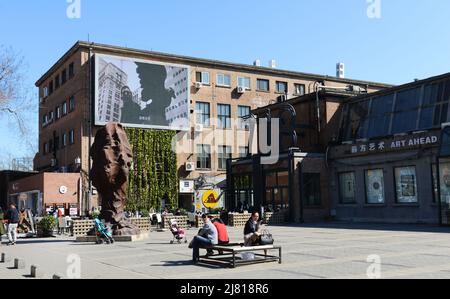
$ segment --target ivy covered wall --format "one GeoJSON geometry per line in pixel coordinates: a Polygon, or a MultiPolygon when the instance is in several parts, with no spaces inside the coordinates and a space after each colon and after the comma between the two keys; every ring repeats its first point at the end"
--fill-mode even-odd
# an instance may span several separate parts
{"type": "Polygon", "coordinates": [[[178,185],[177,164],[176,155],[172,150],[172,138],[176,135],[176,131],[168,131],[137,129],[127,128],[126,131],[129,141],[132,147],[134,160],[132,169],[130,172],[130,181],[128,191],[128,195],[127,210],[133,211],[136,210],[159,210],[161,207],[161,202],[164,198],[167,205],[173,208],[178,207],[178,185]]]}

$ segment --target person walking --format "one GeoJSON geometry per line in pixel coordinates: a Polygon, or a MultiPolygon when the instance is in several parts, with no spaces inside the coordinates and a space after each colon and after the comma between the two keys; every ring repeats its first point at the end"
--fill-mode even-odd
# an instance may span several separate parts
{"type": "Polygon", "coordinates": [[[6,219],[8,222],[8,237],[9,241],[8,245],[16,245],[17,237],[17,231],[19,220],[19,213],[15,205],[14,204],[10,204],[10,206],[8,210],[6,215],[6,219]]]}

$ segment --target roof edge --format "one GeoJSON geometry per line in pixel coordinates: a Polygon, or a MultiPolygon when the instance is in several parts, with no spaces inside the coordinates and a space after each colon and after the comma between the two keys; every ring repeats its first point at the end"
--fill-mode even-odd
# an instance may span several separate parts
{"type": "Polygon", "coordinates": [[[340,83],[349,83],[373,86],[371,87],[386,88],[392,87],[395,85],[390,84],[347,78],[339,78],[326,75],[322,75],[281,69],[274,69],[267,67],[260,67],[247,64],[227,62],[218,60],[198,58],[194,57],[171,54],[160,52],[143,50],[110,45],[83,41],[77,41],[49,70],[36,81],[35,85],[38,86],[49,77],[51,73],[63,63],[68,57],[81,48],[109,51],[121,52],[129,54],[149,55],[161,58],[166,58],[201,64],[206,64],[220,66],[228,68],[237,68],[249,71],[257,71],[263,73],[287,76],[294,76],[317,80],[323,80],[340,83]]]}

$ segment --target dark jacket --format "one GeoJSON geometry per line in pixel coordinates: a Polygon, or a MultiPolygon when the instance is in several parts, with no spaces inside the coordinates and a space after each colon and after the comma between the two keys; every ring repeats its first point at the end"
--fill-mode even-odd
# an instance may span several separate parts
{"type": "Polygon", "coordinates": [[[5,219],[8,220],[8,223],[13,224],[18,224],[19,222],[19,213],[17,209],[10,209],[12,208],[8,209],[5,219]]]}
{"type": "Polygon", "coordinates": [[[255,224],[251,218],[247,221],[247,222],[244,229],[244,235],[247,235],[252,233],[256,233],[259,229],[259,222],[255,224]]]}

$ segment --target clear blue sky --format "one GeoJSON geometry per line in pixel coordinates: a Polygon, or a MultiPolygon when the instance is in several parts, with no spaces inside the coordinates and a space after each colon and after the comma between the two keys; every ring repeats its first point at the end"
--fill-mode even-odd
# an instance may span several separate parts
{"type": "MultiPolygon", "coordinates": [[[[32,1],[0,0],[0,44],[11,46],[25,57],[28,64],[27,82],[30,86],[67,50],[78,40],[87,40],[89,34],[90,40],[96,42],[241,63],[251,63],[258,57],[266,65],[271,58],[277,59],[279,68],[322,74],[334,75],[336,61],[346,62],[346,76],[352,78],[398,84],[443,73],[450,72],[450,0],[419,1],[407,0],[381,0],[381,19],[372,19],[367,16],[367,0],[229,0],[225,1],[207,0],[141,0],[114,1],[98,0],[81,0],[81,19],[70,19],[66,17],[67,0],[46,0],[32,1]]],[[[22,147],[14,144],[15,135],[0,119],[0,152],[10,151],[17,156],[25,155],[22,147]]],[[[37,117],[30,117],[37,125],[37,117]]]]}

